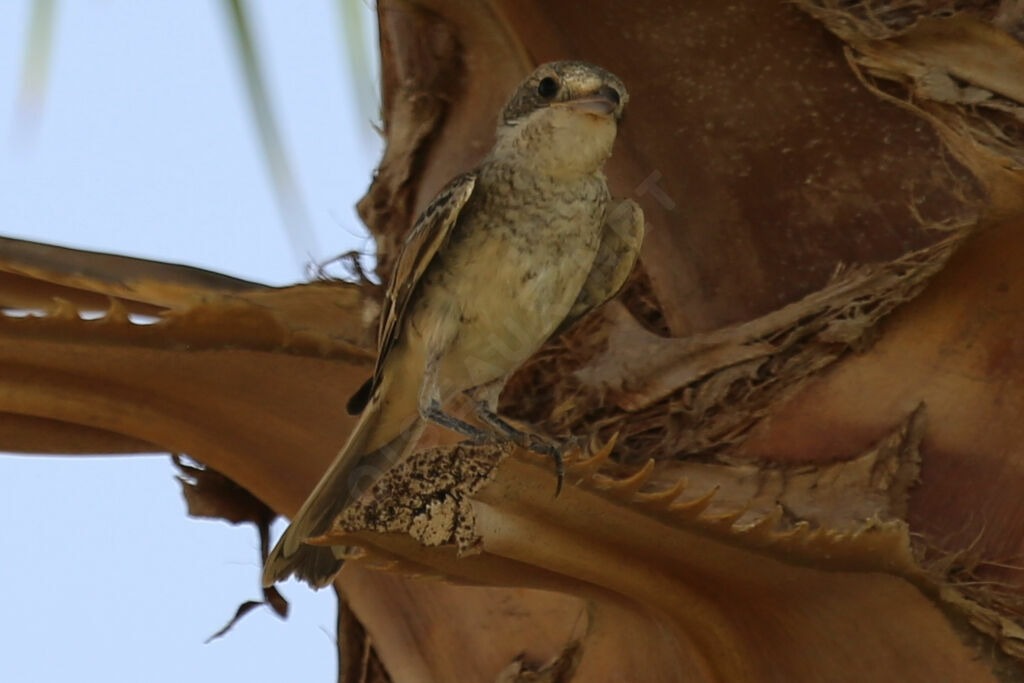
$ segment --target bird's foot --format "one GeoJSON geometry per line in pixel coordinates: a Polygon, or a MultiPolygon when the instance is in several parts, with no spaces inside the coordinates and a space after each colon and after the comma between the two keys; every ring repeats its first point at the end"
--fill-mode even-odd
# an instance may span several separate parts
{"type": "Polygon", "coordinates": [[[568,451],[575,447],[575,442],[571,444],[553,444],[535,435],[513,429],[499,433],[492,433],[481,430],[471,434],[462,433],[468,437],[468,441],[475,445],[490,445],[498,443],[512,443],[522,448],[538,454],[550,457],[554,460],[557,480],[555,496],[559,496],[562,489],[565,475],[563,453],[568,451]]]}
{"type": "Polygon", "coordinates": [[[560,494],[563,487],[565,473],[563,453],[564,446],[560,444],[551,444],[533,435],[529,435],[529,443],[523,447],[533,452],[551,457],[554,462],[556,474],[556,487],[555,494],[556,498],[560,494]]]}
{"type": "Polygon", "coordinates": [[[493,443],[499,441],[511,442],[526,450],[550,457],[554,461],[557,479],[555,496],[559,495],[563,487],[565,472],[563,455],[579,447],[581,442],[575,436],[562,443],[553,443],[549,440],[511,424],[495,412],[486,401],[477,400],[472,394],[467,393],[474,406],[478,418],[492,430],[491,434],[474,443],[493,443]]]}
{"type": "Polygon", "coordinates": [[[516,435],[509,435],[508,440],[525,449],[538,454],[550,457],[554,461],[556,476],[556,498],[561,492],[563,487],[565,475],[565,456],[579,449],[583,440],[578,437],[572,436],[564,441],[554,443],[536,435],[518,431],[516,435]]]}

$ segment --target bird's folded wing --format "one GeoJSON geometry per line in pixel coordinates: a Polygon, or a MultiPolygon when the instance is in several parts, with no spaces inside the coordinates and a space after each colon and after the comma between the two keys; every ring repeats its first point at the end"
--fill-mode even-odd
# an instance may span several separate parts
{"type": "Polygon", "coordinates": [[[599,247],[590,272],[578,297],[567,316],[556,331],[556,335],[566,330],[581,318],[613,297],[620,291],[635,265],[644,236],[644,216],[639,206],[630,199],[613,199],[610,203],[599,247]]]}
{"type": "Polygon", "coordinates": [[[378,333],[378,358],[372,378],[349,400],[347,409],[350,414],[359,414],[365,407],[381,379],[380,375],[389,351],[393,346],[401,329],[406,310],[420,280],[435,255],[444,245],[457,221],[461,211],[468,201],[476,184],[476,173],[469,172],[457,176],[445,186],[420,215],[406,239],[387,288],[378,333]]]}

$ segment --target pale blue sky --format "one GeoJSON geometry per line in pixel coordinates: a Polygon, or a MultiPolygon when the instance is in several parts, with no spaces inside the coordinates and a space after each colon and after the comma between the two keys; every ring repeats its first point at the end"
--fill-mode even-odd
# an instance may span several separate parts
{"type": "MultiPolygon", "coordinates": [[[[29,140],[17,122],[15,107],[30,2],[9,0],[0,11],[0,235],[191,264],[271,284],[293,283],[305,277],[275,206],[220,0],[165,1],[99,0],[59,3],[50,81],[42,115],[29,140]]],[[[326,681],[335,679],[334,595],[291,583],[281,589],[292,604],[292,616],[283,622],[265,608],[248,615],[226,636],[206,646],[203,641],[224,624],[242,601],[259,598],[257,540],[254,529],[188,518],[167,457],[76,458],[0,456],[0,681],[326,681]]],[[[314,228],[317,259],[372,246],[351,207],[366,188],[380,148],[365,111],[357,106],[356,89],[348,63],[335,1],[249,2],[283,136],[314,228]]],[[[372,6],[359,3],[368,49],[376,49],[372,6]]],[[[376,73],[363,73],[363,82],[377,83],[376,73]]]]}

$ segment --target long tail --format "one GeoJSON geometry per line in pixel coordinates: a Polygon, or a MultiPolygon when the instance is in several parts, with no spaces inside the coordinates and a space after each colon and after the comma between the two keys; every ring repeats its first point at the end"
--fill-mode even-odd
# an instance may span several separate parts
{"type": "Polygon", "coordinates": [[[418,440],[423,428],[422,420],[417,419],[388,443],[368,453],[363,453],[363,446],[371,438],[378,419],[377,411],[371,407],[363,416],[344,447],[303,505],[268,557],[264,567],[263,584],[268,587],[292,575],[316,588],[328,585],[343,565],[344,547],[313,546],[303,543],[307,539],[325,534],[336,517],[365,491],[418,440]]]}

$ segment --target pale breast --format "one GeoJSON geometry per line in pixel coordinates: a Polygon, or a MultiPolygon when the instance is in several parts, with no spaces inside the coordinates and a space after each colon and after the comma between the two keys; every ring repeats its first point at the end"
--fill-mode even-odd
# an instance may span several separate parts
{"type": "Polygon", "coordinates": [[[495,178],[482,177],[482,192],[473,196],[441,257],[424,277],[424,308],[413,315],[414,324],[424,336],[425,343],[442,356],[441,373],[446,393],[484,384],[517,368],[550,336],[570,310],[589,273],[599,242],[608,193],[602,176],[593,176],[574,184],[557,184],[548,188],[528,187],[529,179],[498,174],[495,178]]]}

